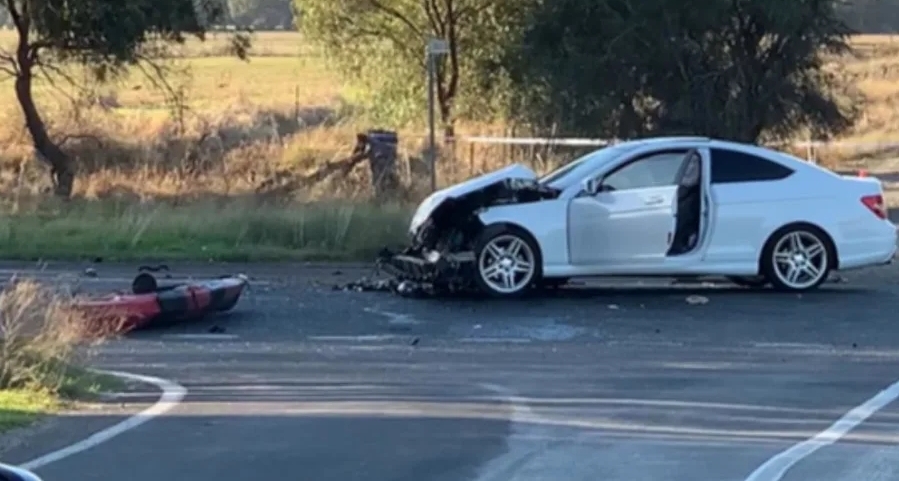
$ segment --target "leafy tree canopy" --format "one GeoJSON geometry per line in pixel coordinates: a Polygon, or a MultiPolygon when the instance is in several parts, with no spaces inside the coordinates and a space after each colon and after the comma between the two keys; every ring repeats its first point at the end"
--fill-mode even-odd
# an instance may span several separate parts
{"type": "Polygon", "coordinates": [[[523,19],[513,7],[515,0],[295,0],[296,9],[303,14],[300,28],[306,38],[321,46],[327,55],[355,86],[360,100],[383,118],[399,122],[421,119],[426,97],[426,76],[425,47],[429,38],[436,37],[448,41],[450,53],[439,59],[436,90],[440,117],[448,128],[456,117],[481,118],[492,112],[497,104],[502,102],[502,76],[498,74],[488,78],[476,73],[497,64],[503,47],[512,41],[517,19],[523,19]]]}
{"type": "MultiPolygon", "coordinates": [[[[165,54],[165,45],[184,42],[189,36],[204,39],[208,27],[218,22],[226,11],[221,0],[55,0],[0,0],[0,4],[14,26],[17,41],[13,51],[0,51],[0,72],[15,77],[14,88],[38,157],[52,167],[57,195],[70,196],[74,177],[74,169],[69,158],[51,138],[33,97],[32,89],[35,76],[48,71],[66,77],[64,66],[72,62],[84,65],[101,81],[141,61],[152,61],[165,54]]],[[[238,35],[234,37],[235,53],[243,57],[249,45],[245,37],[238,35]]]]}
{"type": "Polygon", "coordinates": [[[709,0],[699,9],[689,2],[673,0],[534,0],[529,4],[530,18],[521,43],[509,46],[504,64],[510,71],[518,95],[517,111],[537,127],[558,126],[570,133],[627,137],[656,133],[693,133],[755,142],[764,133],[778,136],[806,125],[819,134],[835,132],[850,126],[853,110],[833,73],[825,67],[824,55],[846,51],[850,30],[840,18],[838,0],[709,0]]]}

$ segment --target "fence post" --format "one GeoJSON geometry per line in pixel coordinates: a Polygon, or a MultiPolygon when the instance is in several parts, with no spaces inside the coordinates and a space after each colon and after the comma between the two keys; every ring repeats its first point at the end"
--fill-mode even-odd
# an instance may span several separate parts
{"type": "Polygon", "coordinates": [[[398,136],[396,132],[392,131],[372,129],[367,132],[366,137],[370,151],[369,162],[372,179],[372,185],[377,199],[382,200],[388,199],[398,194],[399,182],[396,166],[398,153],[398,136]]]}

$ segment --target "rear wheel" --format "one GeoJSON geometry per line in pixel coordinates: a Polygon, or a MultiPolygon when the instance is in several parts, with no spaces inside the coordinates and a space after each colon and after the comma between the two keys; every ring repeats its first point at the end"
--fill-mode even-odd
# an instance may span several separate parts
{"type": "Polygon", "coordinates": [[[769,280],[764,276],[741,276],[737,277],[727,277],[730,281],[739,286],[750,288],[761,288],[765,287],[769,284],[769,280]]]}
{"type": "Polygon", "coordinates": [[[804,291],[816,288],[825,282],[834,263],[833,254],[828,237],[819,229],[805,224],[785,227],[771,236],[762,253],[761,267],[764,274],[778,291],[804,291]]]}
{"type": "Polygon", "coordinates": [[[535,241],[523,229],[501,225],[488,227],[480,236],[476,244],[476,264],[475,281],[481,290],[494,297],[517,297],[529,290],[541,276],[541,258],[535,241]]]}

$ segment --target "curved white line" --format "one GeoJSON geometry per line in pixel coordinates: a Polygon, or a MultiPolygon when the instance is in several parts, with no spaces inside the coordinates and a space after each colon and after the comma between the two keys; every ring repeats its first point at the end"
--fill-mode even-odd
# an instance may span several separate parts
{"type": "Polygon", "coordinates": [[[34,470],[84,451],[103,443],[125,432],[135,428],[167,412],[177,406],[187,394],[187,389],[175,382],[160,378],[116,371],[98,371],[97,372],[133,381],[151,384],[159,388],[162,392],[158,400],[150,407],[114,425],[99,431],[84,439],[20,465],[23,470],[34,470]]]}
{"type": "Polygon", "coordinates": [[[760,466],[747,477],[745,481],[780,481],[790,468],[819,449],[832,444],[836,442],[868,418],[894,401],[899,397],[899,381],[897,381],[860,405],[852,409],[840,418],[829,427],[807,440],[797,444],[779,453],[760,466]]]}

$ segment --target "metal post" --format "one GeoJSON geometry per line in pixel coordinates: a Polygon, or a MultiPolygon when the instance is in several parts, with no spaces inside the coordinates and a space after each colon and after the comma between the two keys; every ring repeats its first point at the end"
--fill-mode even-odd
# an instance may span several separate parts
{"type": "Polygon", "coordinates": [[[435,55],[430,51],[427,56],[428,80],[428,112],[429,134],[429,143],[428,150],[430,169],[431,192],[437,191],[436,158],[436,143],[435,120],[435,55]]]}
{"type": "Polygon", "coordinates": [[[449,45],[445,40],[437,38],[430,38],[426,47],[426,52],[428,95],[428,112],[429,134],[429,142],[428,151],[431,174],[431,191],[437,191],[436,159],[437,155],[436,146],[435,117],[436,63],[436,57],[439,55],[446,55],[449,51],[449,45]]]}

